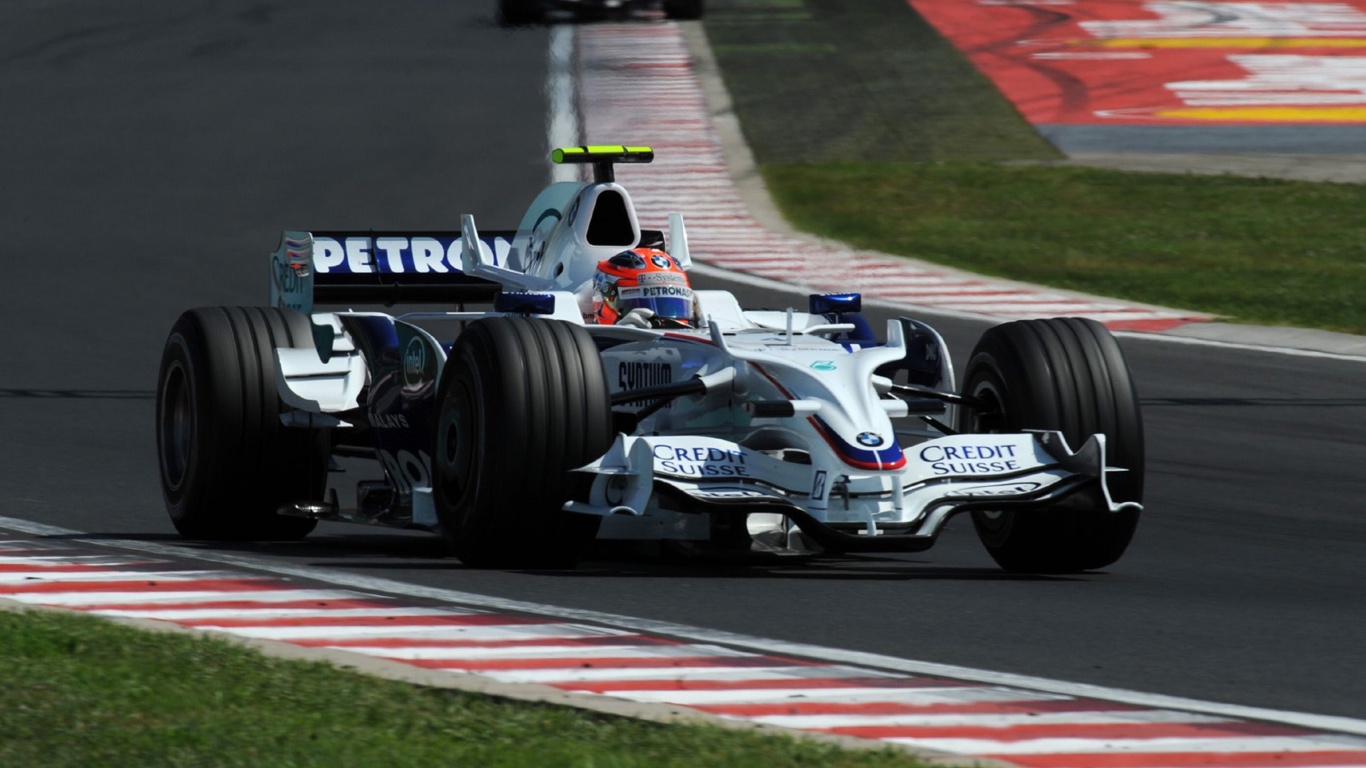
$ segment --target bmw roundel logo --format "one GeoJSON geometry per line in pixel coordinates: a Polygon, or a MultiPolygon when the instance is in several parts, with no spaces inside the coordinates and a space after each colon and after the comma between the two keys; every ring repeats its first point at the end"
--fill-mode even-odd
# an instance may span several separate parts
{"type": "Polygon", "coordinates": [[[655,267],[662,269],[670,269],[671,263],[668,257],[662,254],[656,253],[649,258],[655,267]]]}
{"type": "Polygon", "coordinates": [[[875,447],[883,444],[883,438],[878,434],[870,432],[865,432],[857,435],[856,439],[859,444],[868,447],[875,447]]]}

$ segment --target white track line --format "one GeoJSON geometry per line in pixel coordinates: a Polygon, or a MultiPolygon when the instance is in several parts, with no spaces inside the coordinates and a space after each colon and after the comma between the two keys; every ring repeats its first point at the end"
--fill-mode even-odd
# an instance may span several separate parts
{"type": "Polygon", "coordinates": [[[1230,723],[1239,721],[1187,712],[1159,710],[1141,711],[1037,713],[1003,714],[908,714],[886,715],[793,715],[761,716],[748,719],[766,724],[797,729],[816,729],[899,726],[918,727],[1005,727],[1061,724],[1068,725],[1128,724],[1135,723],[1230,723]]]}
{"type": "MultiPolygon", "coordinates": [[[[572,27],[559,25],[552,27],[548,57],[549,80],[547,87],[549,99],[547,137],[551,148],[579,145],[581,141],[576,100],[576,80],[573,69],[574,36],[572,27]]],[[[551,180],[556,182],[577,180],[577,168],[569,165],[552,165],[551,180]]]]}
{"type": "Polygon", "coordinates": [[[846,688],[796,689],[695,690],[667,690],[613,691],[613,696],[641,702],[672,703],[690,706],[831,701],[846,703],[899,703],[924,707],[947,704],[963,704],[989,702],[1015,702],[1052,701],[1063,697],[1044,694],[1033,694],[1016,689],[993,687],[966,688],[952,687],[938,689],[918,688],[850,687],[846,688]]]}

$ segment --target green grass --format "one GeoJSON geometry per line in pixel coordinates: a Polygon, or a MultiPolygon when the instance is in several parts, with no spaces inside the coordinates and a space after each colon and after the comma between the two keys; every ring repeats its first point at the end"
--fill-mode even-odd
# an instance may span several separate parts
{"type": "Polygon", "coordinates": [[[1362,187],[1222,176],[1135,174],[1077,168],[1004,167],[981,164],[828,164],[819,166],[771,165],[762,168],[773,196],[786,213],[808,230],[862,247],[919,258],[982,273],[1135,300],[1214,312],[1242,322],[1324,328],[1366,334],[1366,230],[1361,225],[1362,187]]]}
{"type": "Polygon", "coordinates": [[[765,0],[711,0],[705,25],[745,134],[777,204],[795,227],[867,248],[1019,280],[1222,315],[1237,322],[1299,326],[1366,334],[1366,231],[1360,220],[1366,189],[1359,185],[1320,184],[1236,177],[1130,173],[1014,163],[1056,158],[1055,152],[969,63],[902,0],[795,0],[776,5],[765,0]],[[744,48],[783,43],[821,44],[834,51],[759,55],[744,48]]]}
{"type": "Polygon", "coordinates": [[[707,726],[667,726],[552,706],[520,703],[375,679],[322,664],[271,659],[239,645],[204,636],[144,632],[92,617],[50,612],[0,612],[0,764],[8,768],[68,766],[571,766],[611,768],[634,766],[922,766],[896,751],[846,751],[829,745],[707,726]]]}

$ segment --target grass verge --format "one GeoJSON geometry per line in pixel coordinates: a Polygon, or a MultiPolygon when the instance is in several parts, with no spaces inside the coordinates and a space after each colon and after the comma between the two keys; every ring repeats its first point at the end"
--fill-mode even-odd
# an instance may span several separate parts
{"type": "Polygon", "coordinates": [[[981,164],[828,164],[815,166],[769,165],[762,169],[772,195],[787,215],[807,230],[861,247],[914,257],[982,273],[1087,292],[1217,313],[1237,322],[1312,327],[1366,335],[1366,233],[1359,223],[1364,191],[1358,186],[1219,176],[1136,174],[1078,168],[1004,167],[981,164]]]}
{"type": "Polygon", "coordinates": [[[205,636],[145,632],[93,617],[43,611],[0,613],[0,765],[15,768],[30,766],[573,766],[611,768],[634,766],[786,766],[915,767],[923,764],[895,751],[848,751],[829,745],[707,726],[666,726],[554,706],[526,704],[375,679],[322,664],[273,659],[236,644],[205,636]]]}
{"type": "Polygon", "coordinates": [[[1239,177],[1131,173],[1042,165],[996,164],[1008,160],[1043,161],[1058,155],[962,56],[901,0],[710,0],[705,27],[748,141],[777,205],[795,227],[864,248],[903,255],[988,274],[1110,296],[1219,314],[1241,323],[1297,326],[1366,334],[1366,238],[1359,214],[1366,192],[1361,185],[1321,184],[1239,177]]]}
{"type": "Polygon", "coordinates": [[[705,30],[757,163],[884,162],[967,160],[1047,159],[1060,157],[968,61],[901,0],[708,0],[705,30]]]}

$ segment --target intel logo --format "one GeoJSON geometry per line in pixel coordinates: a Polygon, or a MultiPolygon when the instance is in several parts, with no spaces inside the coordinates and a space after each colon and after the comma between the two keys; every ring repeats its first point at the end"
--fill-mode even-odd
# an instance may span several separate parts
{"type": "Polygon", "coordinates": [[[424,382],[426,366],[427,352],[421,338],[415,336],[410,340],[405,349],[403,357],[403,376],[405,385],[413,388],[421,386],[424,382]]]}

